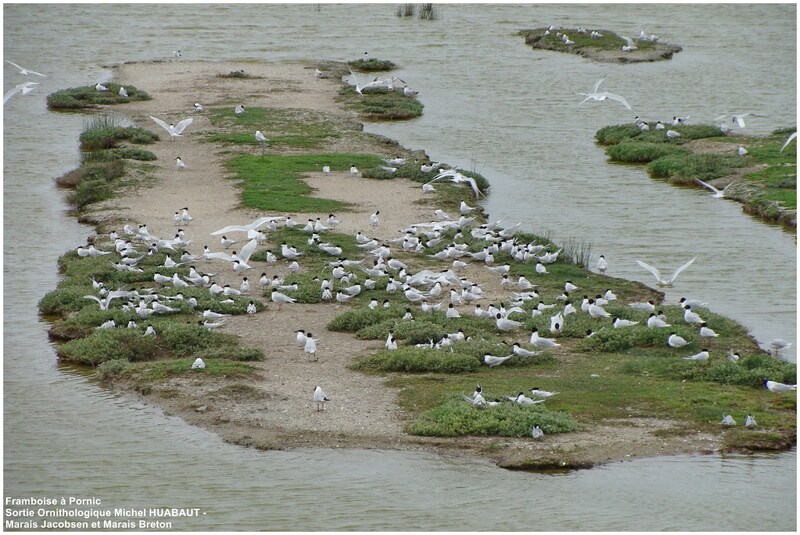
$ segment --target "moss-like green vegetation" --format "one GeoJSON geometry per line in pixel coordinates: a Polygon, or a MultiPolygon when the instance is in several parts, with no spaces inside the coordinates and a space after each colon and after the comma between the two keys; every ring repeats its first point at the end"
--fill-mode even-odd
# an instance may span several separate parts
{"type": "Polygon", "coordinates": [[[389,60],[383,60],[375,58],[371,58],[366,61],[362,59],[352,60],[346,64],[353,70],[359,72],[382,72],[394,70],[398,68],[398,66],[389,60]]]}
{"type": "Polygon", "coordinates": [[[158,136],[149,131],[142,128],[134,127],[123,127],[107,125],[98,125],[89,127],[83,131],[80,137],[81,147],[81,151],[93,151],[101,149],[111,149],[119,147],[120,141],[126,141],[135,144],[148,144],[153,143],[159,139],[158,136]]]}
{"type": "Polygon", "coordinates": [[[333,212],[345,209],[347,204],[339,201],[314,197],[310,195],[312,189],[300,179],[303,172],[320,172],[325,164],[330,166],[331,170],[349,170],[351,165],[366,167],[375,166],[384,162],[376,156],[360,154],[334,154],[266,155],[262,156],[240,155],[228,161],[228,169],[234,173],[234,178],[242,181],[242,200],[245,206],[268,211],[295,212],[333,212]]]}
{"type": "Polygon", "coordinates": [[[602,128],[595,135],[597,142],[607,146],[606,151],[613,162],[647,164],[648,174],[654,178],[662,178],[674,183],[703,187],[697,183],[698,179],[707,182],[724,177],[746,186],[734,190],[726,196],[744,203],[745,210],[768,221],[779,221],[792,228],[796,228],[796,144],[790,144],[781,152],[780,147],[794,128],[779,129],[767,136],[724,136],[718,127],[711,125],[687,125],[666,127],[681,133],[680,138],[668,139],[664,130],[655,130],[655,123],[649,123],[650,131],[643,131],[633,124],[615,125],[602,128]],[[742,146],[748,151],[745,157],[738,156],[738,146],[742,146]],[[728,151],[718,150],[724,142],[731,145],[728,151]],[[698,145],[695,140],[703,140],[704,145],[698,145]]]}
{"type": "Polygon", "coordinates": [[[363,96],[357,94],[352,86],[345,86],[339,92],[339,99],[346,106],[356,111],[361,119],[368,120],[403,120],[418,117],[422,114],[424,106],[414,97],[405,96],[402,91],[389,91],[384,88],[371,88],[363,91],[363,96]]]}
{"type": "Polygon", "coordinates": [[[654,61],[672,58],[673,54],[682,50],[680,46],[640,39],[633,40],[635,50],[622,50],[629,45],[627,40],[615,33],[606,29],[596,30],[589,29],[579,33],[579,28],[568,28],[549,31],[546,27],[537,29],[521,30],[518,34],[525,38],[525,42],[533,48],[578,54],[599,61],[628,63],[633,62],[654,61]],[[593,30],[600,33],[601,37],[592,37],[593,30]],[[563,38],[564,33],[569,37],[570,45],[563,38]]]}
{"type": "Polygon", "coordinates": [[[132,86],[124,86],[128,94],[128,97],[119,96],[120,84],[106,83],[107,91],[97,91],[94,86],[84,86],[57,91],[47,96],[47,102],[49,109],[56,111],[95,108],[101,105],[112,105],[135,101],[152,100],[147,93],[132,86]]]}
{"type": "Polygon", "coordinates": [[[242,69],[236,71],[231,71],[228,73],[218,74],[217,76],[218,78],[239,79],[250,79],[261,78],[260,76],[252,75],[248,73],[242,69]]]}

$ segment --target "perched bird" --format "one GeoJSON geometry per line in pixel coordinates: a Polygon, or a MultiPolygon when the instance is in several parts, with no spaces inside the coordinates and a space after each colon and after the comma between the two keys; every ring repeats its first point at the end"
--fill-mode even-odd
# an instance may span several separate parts
{"type": "Polygon", "coordinates": [[[647,321],[647,328],[663,328],[671,326],[671,325],[667,323],[656,315],[655,312],[652,312],[649,317],[647,321]]]}
{"type": "Polygon", "coordinates": [[[531,434],[533,439],[539,440],[543,438],[544,434],[539,425],[535,424],[534,423],[531,434]]]}
{"type": "Polygon", "coordinates": [[[331,401],[323,391],[320,386],[316,386],[314,390],[313,397],[314,402],[316,403],[317,411],[324,410],[325,402],[331,401]]]}
{"type": "Polygon", "coordinates": [[[699,333],[701,337],[718,337],[718,334],[711,329],[707,327],[707,322],[703,322],[699,325],[701,325],[699,333]]]}
{"type": "Polygon", "coordinates": [[[677,268],[669,279],[664,279],[660,273],[660,271],[654,267],[639,260],[636,261],[638,265],[652,273],[656,279],[658,286],[671,287],[678,275],[695,261],[696,257],[677,268]]]}
{"type": "Polygon", "coordinates": [[[205,362],[199,357],[197,357],[193,363],[191,367],[193,369],[204,369],[206,366],[205,362]]]}
{"type": "Polygon", "coordinates": [[[682,136],[679,132],[669,129],[671,130],[667,130],[666,135],[666,137],[672,139],[677,138],[682,136]]]}
{"type": "Polygon", "coordinates": [[[126,98],[129,96],[127,92],[123,86],[120,86],[119,92],[119,96],[126,98]]]}
{"type": "Polygon", "coordinates": [[[304,346],[304,352],[308,355],[309,359],[313,358],[316,362],[317,358],[316,355],[318,339],[314,339],[312,333],[308,332],[306,335],[306,340],[304,346]]]}
{"type": "Polygon", "coordinates": [[[740,357],[739,353],[735,353],[732,349],[729,349],[728,354],[728,360],[735,363],[739,361],[740,357]]]}
{"type": "Polygon", "coordinates": [[[379,211],[377,211],[370,215],[370,223],[373,227],[378,225],[379,223],[379,211]]]}
{"type": "Polygon", "coordinates": [[[534,327],[531,334],[530,341],[531,344],[538,347],[560,347],[560,344],[556,343],[554,339],[548,338],[544,338],[540,337],[538,333],[538,329],[534,327]]]}
{"type": "Polygon", "coordinates": [[[257,311],[256,304],[252,301],[251,300],[248,304],[247,311],[248,315],[253,316],[257,311]]]}
{"type": "Polygon", "coordinates": [[[778,400],[781,393],[794,390],[797,390],[797,385],[792,385],[766,380],[761,381],[765,388],[771,392],[776,393],[776,401],[778,400]]]}
{"type": "Polygon", "coordinates": [[[709,351],[706,349],[702,349],[701,351],[693,355],[687,357],[683,357],[684,360],[690,360],[694,361],[703,362],[707,361],[709,357],[709,351]]]}
{"type": "Polygon", "coordinates": [[[537,387],[535,387],[531,389],[531,391],[532,395],[537,397],[544,398],[548,398],[556,395],[560,393],[558,392],[551,392],[542,390],[537,387]]]}
{"type": "Polygon", "coordinates": [[[359,173],[359,171],[355,164],[351,164],[350,170],[350,174],[353,175],[355,175],[359,173]]]}
{"type": "Polygon", "coordinates": [[[599,273],[603,274],[607,271],[608,265],[604,255],[600,255],[596,266],[599,273]]]}
{"type": "Polygon", "coordinates": [[[504,331],[508,331],[518,327],[522,325],[522,323],[517,321],[511,320],[504,317],[500,313],[496,313],[496,325],[499,330],[504,331]]]}
{"type": "Polygon", "coordinates": [[[680,348],[689,344],[685,339],[673,332],[669,336],[667,342],[670,347],[676,348],[680,348]]]}
{"type": "Polygon", "coordinates": [[[240,115],[244,113],[245,111],[245,106],[240,104],[235,107],[234,112],[236,115],[240,115]]]}
{"type": "Polygon", "coordinates": [[[176,166],[178,171],[184,171],[185,167],[186,167],[184,162],[179,156],[177,157],[176,158],[176,166]]]}
{"type": "Polygon", "coordinates": [[[537,404],[544,403],[545,399],[534,400],[525,396],[523,392],[519,392],[519,394],[513,397],[509,396],[503,396],[508,400],[519,405],[526,406],[537,404]]]}
{"type": "Polygon", "coordinates": [[[194,103],[194,111],[197,112],[202,112],[204,111],[203,106],[199,103],[195,102],[197,103],[194,103]]]}
{"type": "Polygon", "coordinates": [[[108,91],[108,88],[100,83],[98,82],[95,87],[95,90],[99,92],[103,92],[108,91]]]}
{"type": "Polygon", "coordinates": [[[737,153],[739,157],[743,157],[748,154],[748,152],[744,147],[740,145],[737,150],[737,153]]]}
{"type": "Polygon", "coordinates": [[[684,319],[687,323],[698,324],[705,324],[704,320],[696,313],[692,310],[690,306],[686,306],[684,309],[684,319]]]}
{"type": "Polygon", "coordinates": [[[736,424],[735,420],[733,419],[731,415],[724,415],[723,413],[723,417],[720,423],[724,426],[735,426],[736,424]]]}
{"type": "Polygon", "coordinates": [[[618,317],[614,317],[613,322],[613,328],[620,328],[629,327],[640,323],[637,321],[632,321],[624,319],[618,317]]]}
{"type": "Polygon", "coordinates": [[[755,418],[752,415],[748,414],[745,420],[744,427],[748,429],[755,429],[757,425],[755,418]]]}

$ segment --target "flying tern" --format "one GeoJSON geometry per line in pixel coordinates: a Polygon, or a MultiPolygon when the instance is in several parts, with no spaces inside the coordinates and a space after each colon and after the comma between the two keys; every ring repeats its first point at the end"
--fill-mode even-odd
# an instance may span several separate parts
{"type": "Polygon", "coordinates": [[[658,286],[668,287],[672,287],[673,283],[679,274],[688,267],[695,261],[696,257],[695,257],[683,265],[677,268],[669,279],[664,279],[660,273],[660,271],[654,267],[639,260],[636,261],[638,265],[652,273],[656,279],[658,286]]]}
{"type": "Polygon", "coordinates": [[[47,77],[44,74],[24,68],[19,65],[8,60],[6,60],[6,62],[20,70],[20,74],[26,75],[33,74],[43,77],[47,77]]]}
{"type": "Polygon", "coordinates": [[[149,115],[150,118],[169,133],[173,142],[176,137],[181,136],[183,131],[193,122],[193,118],[188,118],[181,121],[176,125],[168,124],[164,121],[158,118],[149,115]]]}

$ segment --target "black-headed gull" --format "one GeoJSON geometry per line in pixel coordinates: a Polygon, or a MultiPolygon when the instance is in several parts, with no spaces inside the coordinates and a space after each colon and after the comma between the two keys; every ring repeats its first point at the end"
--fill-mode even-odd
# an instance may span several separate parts
{"type": "Polygon", "coordinates": [[[314,390],[313,397],[314,402],[316,403],[317,411],[324,410],[325,402],[331,401],[323,391],[320,386],[316,386],[314,390]]]}

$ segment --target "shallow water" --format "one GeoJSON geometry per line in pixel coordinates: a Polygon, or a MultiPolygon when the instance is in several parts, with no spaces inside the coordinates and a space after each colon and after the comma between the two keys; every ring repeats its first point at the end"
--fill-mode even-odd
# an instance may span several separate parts
{"type": "MultiPolygon", "coordinates": [[[[367,127],[439,159],[484,173],[494,185],[486,205],[493,217],[593,243],[595,254],[608,257],[612,275],[653,282],[634,262],[638,258],[668,270],[695,255],[698,259],[666,296],[671,302],[683,294],[708,301],[713,310],[743,321],[760,341],[796,338],[796,253],[794,235],[742,215],[738,204],[714,200],[700,190],[676,188],[648,178],[642,168],[610,165],[592,137],[599,127],[632,119],[610,103],[578,105],[577,97],[605,73],[607,90],[623,94],[644,118],[689,115],[699,121],[733,111],[751,111],[768,116],[747,126],[755,134],[795,123],[796,108],[796,8],[792,5],[543,5],[441,6],[443,21],[398,20],[389,5],[236,5],[4,5],[4,57],[49,75],[31,95],[14,97],[4,109],[4,489],[6,496],[98,496],[105,506],[199,507],[208,514],[175,524],[180,530],[793,530],[796,526],[796,453],[747,457],[689,456],[637,460],[569,474],[541,475],[503,471],[486,462],[413,453],[322,450],[258,452],[223,444],[217,437],[101,388],[83,371],[58,365],[36,310],[37,300],[57,284],[56,259],[62,252],[83,242],[90,230],[71,219],[51,179],[76,165],[82,116],[47,113],[43,97],[54,90],[108,79],[103,65],[135,59],[171,58],[171,50],[180,48],[185,59],[225,58],[262,60],[351,59],[368,50],[373,57],[389,58],[401,65],[398,75],[419,90],[426,114],[415,122],[367,127]],[[672,61],[641,65],[599,65],[571,56],[531,51],[514,32],[551,23],[615,28],[634,37],[641,27],[685,48],[672,61]],[[778,39],[787,45],[775,49],[760,44],[778,39]]],[[[4,65],[5,89],[22,81],[12,66],[4,65]]]]}

